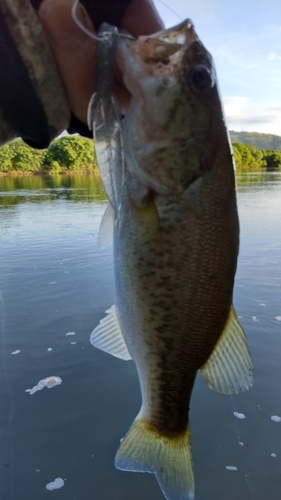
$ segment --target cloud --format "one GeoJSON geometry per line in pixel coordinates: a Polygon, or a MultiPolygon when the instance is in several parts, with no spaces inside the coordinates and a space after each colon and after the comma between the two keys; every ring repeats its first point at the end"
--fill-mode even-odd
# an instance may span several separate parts
{"type": "Polygon", "coordinates": [[[281,115],[281,103],[277,104],[268,106],[268,110],[270,110],[276,113],[279,113],[280,117],[281,115]]]}
{"type": "Polygon", "coordinates": [[[244,96],[234,96],[223,99],[223,103],[225,111],[227,125],[231,128],[247,130],[255,130],[260,132],[281,134],[281,101],[270,101],[261,103],[257,103],[244,96]]]}
{"type": "Polygon", "coordinates": [[[272,60],[281,60],[281,55],[278,54],[274,52],[271,52],[267,54],[267,60],[271,61],[272,60]]]}
{"type": "Polygon", "coordinates": [[[245,124],[271,124],[278,123],[280,118],[275,115],[258,116],[252,115],[246,115],[244,116],[239,116],[241,117],[233,116],[227,116],[227,123],[230,124],[234,123],[245,124]]]}
{"type": "Polygon", "coordinates": [[[243,113],[248,101],[248,98],[244,96],[235,96],[231,97],[223,98],[223,102],[225,113],[227,117],[231,116],[236,117],[240,117],[243,113]]]}
{"type": "Polygon", "coordinates": [[[278,37],[278,39],[279,39],[281,32],[281,25],[275,25],[271,24],[273,25],[267,25],[265,28],[265,32],[268,36],[273,37],[278,37]]]}

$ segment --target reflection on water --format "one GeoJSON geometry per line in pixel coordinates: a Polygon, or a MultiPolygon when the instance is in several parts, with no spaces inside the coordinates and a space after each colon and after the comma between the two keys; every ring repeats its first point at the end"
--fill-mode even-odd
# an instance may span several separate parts
{"type": "Polygon", "coordinates": [[[74,201],[82,201],[106,200],[106,196],[102,184],[99,174],[92,175],[74,175],[70,176],[64,175],[11,177],[0,177],[0,203],[2,207],[7,207],[26,202],[32,202],[37,203],[55,199],[64,199],[74,201]]]}
{"type": "MultiPolygon", "coordinates": [[[[123,362],[93,348],[89,342],[89,335],[113,300],[112,248],[97,251],[97,235],[106,200],[99,177],[90,176],[0,178],[0,353],[0,489],[3,500],[48,499],[50,495],[63,500],[164,500],[154,475],[121,472],[114,469],[114,458],[117,447],[139,409],[141,396],[133,362],[123,362]]],[[[237,176],[241,236],[240,254],[234,294],[235,307],[247,335],[255,366],[255,385],[251,391],[234,397],[213,394],[198,375],[191,403],[191,425],[197,500],[265,500],[279,500],[281,488],[281,402],[280,391],[281,369],[281,174],[261,173],[237,176]]]]}
{"type": "Polygon", "coordinates": [[[258,189],[262,189],[263,185],[266,189],[270,186],[274,186],[275,189],[279,190],[279,184],[281,177],[281,172],[268,171],[264,171],[266,170],[257,173],[253,172],[245,172],[242,174],[237,174],[236,178],[236,182],[239,190],[241,189],[243,190],[248,189],[252,190],[257,188],[258,189]]]}

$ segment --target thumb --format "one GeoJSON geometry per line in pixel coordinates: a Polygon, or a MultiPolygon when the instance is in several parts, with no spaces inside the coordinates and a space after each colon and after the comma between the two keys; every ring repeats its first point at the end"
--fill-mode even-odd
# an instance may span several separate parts
{"type": "MultiPolygon", "coordinates": [[[[95,59],[95,41],[88,36],[76,25],[71,12],[73,0],[43,0],[40,6],[38,15],[48,39],[60,74],[62,79],[72,112],[81,122],[86,123],[87,117],[87,109],[89,100],[95,89],[94,79],[95,59]]],[[[93,25],[84,7],[79,3],[76,10],[76,15],[80,22],[89,30],[95,33],[93,25]]]]}

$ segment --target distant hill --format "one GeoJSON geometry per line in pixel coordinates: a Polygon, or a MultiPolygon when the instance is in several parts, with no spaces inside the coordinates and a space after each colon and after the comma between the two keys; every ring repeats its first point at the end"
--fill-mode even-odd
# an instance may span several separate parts
{"type": "Polygon", "coordinates": [[[260,149],[268,150],[281,151],[281,136],[271,134],[267,134],[254,132],[243,132],[245,131],[238,132],[234,131],[230,131],[230,134],[232,142],[241,142],[239,143],[250,145],[260,149]]]}

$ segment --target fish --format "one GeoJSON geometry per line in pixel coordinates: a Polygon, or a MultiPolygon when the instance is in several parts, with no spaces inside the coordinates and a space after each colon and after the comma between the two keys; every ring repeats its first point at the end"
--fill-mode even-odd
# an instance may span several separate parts
{"type": "Polygon", "coordinates": [[[233,304],[233,290],[239,247],[239,228],[233,155],[224,116],[213,59],[198,37],[191,19],[152,35],[134,39],[112,36],[117,63],[123,75],[123,80],[132,97],[125,118],[121,119],[117,101],[113,94],[94,95],[89,110],[89,125],[93,128],[98,165],[110,201],[100,227],[101,241],[113,241],[115,303],[91,334],[90,341],[94,346],[122,359],[135,361],[142,398],[140,411],[120,444],[115,460],[116,467],[120,470],[154,473],[167,500],[193,500],[195,487],[191,448],[191,435],[188,415],[193,387],[198,369],[211,389],[222,394],[235,394],[249,389],[253,383],[253,367],[244,331],[239,323],[233,304]]]}

